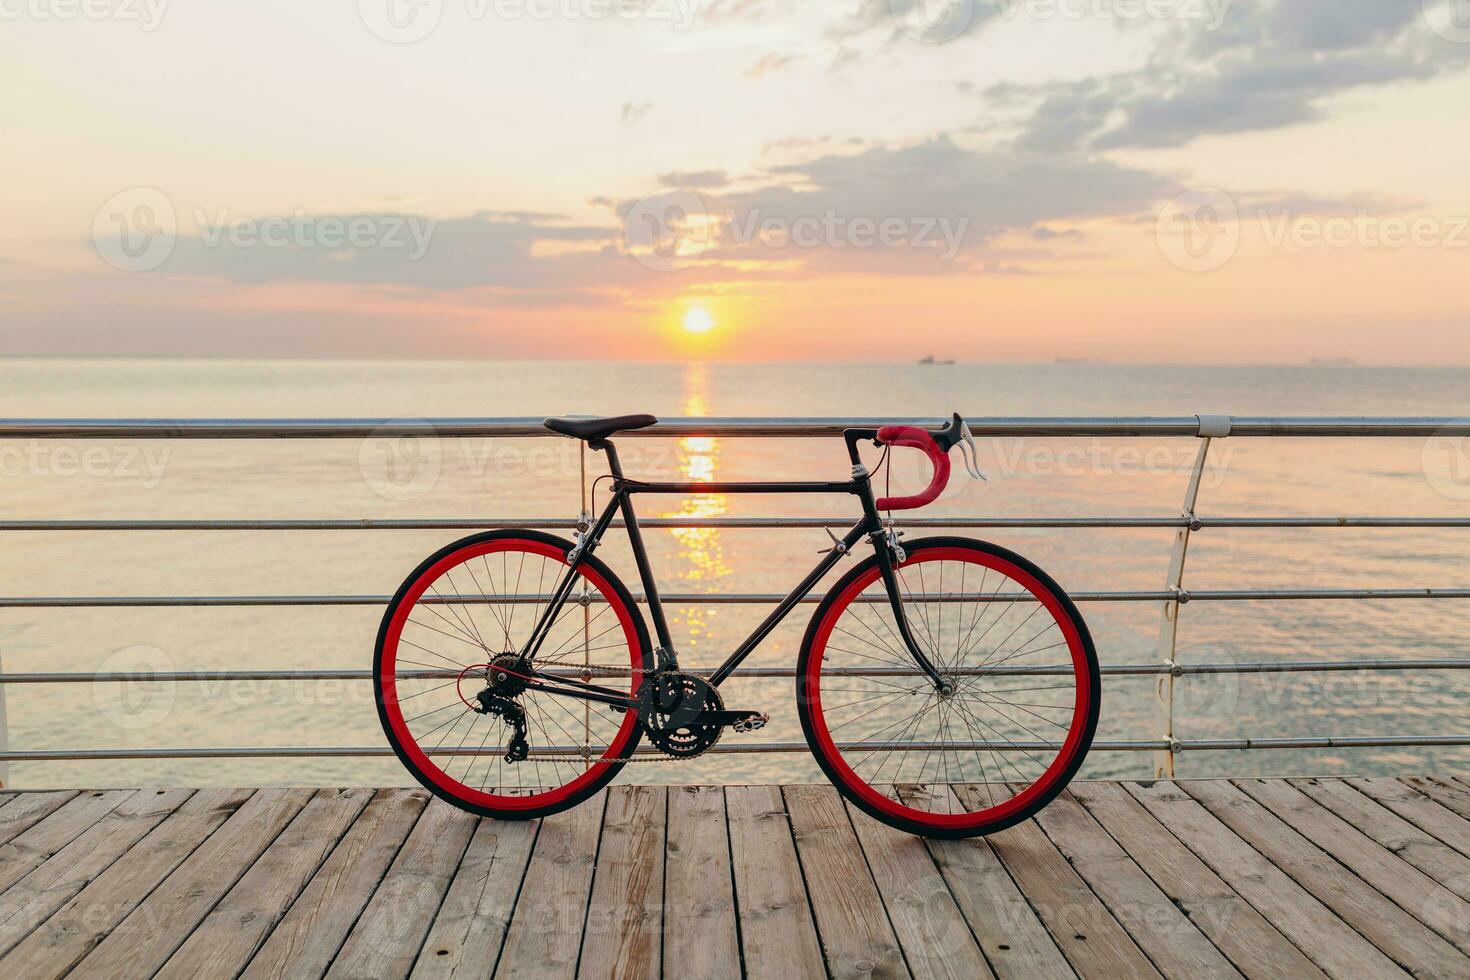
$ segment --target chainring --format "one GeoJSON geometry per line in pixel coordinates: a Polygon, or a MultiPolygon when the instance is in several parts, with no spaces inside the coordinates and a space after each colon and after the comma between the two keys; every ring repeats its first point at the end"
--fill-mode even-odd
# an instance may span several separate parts
{"type": "Polygon", "coordinates": [[[723,701],[717,690],[696,675],[667,670],[657,672],[646,681],[639,693],[639,718],[651,743],[666,755],[677,758],[692,758],[702,754],[717,743],[723,730],[723,725],[699,723],[694,720],[706,711],[724,711],[723,701]]]}

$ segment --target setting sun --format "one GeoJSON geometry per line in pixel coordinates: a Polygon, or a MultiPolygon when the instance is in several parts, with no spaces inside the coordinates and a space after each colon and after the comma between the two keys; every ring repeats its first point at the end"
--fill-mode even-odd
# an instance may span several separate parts
{"type": "Polygon", "coordinates": [[[715,327],[715,321],[709,312],[705,309],[696,307],[688,310],[684,316],[682,323],[683,330],[692,334],[700,334],[707,333],[715,327]]]}

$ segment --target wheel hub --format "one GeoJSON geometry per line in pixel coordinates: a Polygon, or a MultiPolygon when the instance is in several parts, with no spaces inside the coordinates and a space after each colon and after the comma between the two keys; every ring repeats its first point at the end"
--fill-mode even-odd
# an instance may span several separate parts
{"type": "Polygon", "coordinates": [[[488,691],[492,694],[505,698],[514,698],[526,690],[531,669],[530,665],[523,656],[512,651],[495,656],[486,668],[485,675],[488,691]]]}

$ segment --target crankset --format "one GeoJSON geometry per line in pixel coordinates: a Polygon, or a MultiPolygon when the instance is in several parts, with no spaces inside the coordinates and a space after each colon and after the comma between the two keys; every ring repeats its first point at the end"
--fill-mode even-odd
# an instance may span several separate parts
{"type": "Polygon", "coordinates": [[[638,694],[639,719],[650,742],[669,756],[688,758],[698,756],[717,743],[724,728],[728,726],[741,733],[754,731],[766,725],[768,715],[752,711],[726,710],[718,690],[696,675],[672,670],[661,670],[648,677],[638,694]]]}

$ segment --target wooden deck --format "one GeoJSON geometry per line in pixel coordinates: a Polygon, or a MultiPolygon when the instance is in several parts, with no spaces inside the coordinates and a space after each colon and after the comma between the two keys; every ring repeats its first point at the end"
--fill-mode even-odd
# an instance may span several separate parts
{"type": "Polygon", "coordinates": [[[237,789],[27,792],[0,795],[0,977],[405,977],[471,976],[760,977],[1292,977],[1470,976],[1470,778],[1407,778],[1078,783],[1036,820],[985,840],[926,843],[853,813],[829,786],[616,787],[579,808],[535,824],[482,821],[407,789],[237,789]]]}

